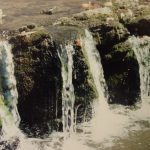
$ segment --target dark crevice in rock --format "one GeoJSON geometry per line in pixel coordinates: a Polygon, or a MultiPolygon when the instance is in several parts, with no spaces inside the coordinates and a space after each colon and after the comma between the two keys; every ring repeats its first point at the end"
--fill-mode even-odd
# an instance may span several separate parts
{"type": "Polygon", "coordinates": [[[150,27],[149,29],[150,25],[150,16],[145,16],[145,17],[133,20],[132,22],[126,24],[126,26],[130,32],[132,34],[137,36],[137,35],[141,36],[145,35],[150,36],[150,27]]]}
{"type": "MultiPolygon", "coordinates": [[[[139,36],[143,36],[145,35],[150,36],[150,27],[149,29],[150,23],[150,7],[147,5],[139,5],[135,8],[129,8],[131,9],[126,8],[123,10],[122,11],[123,11],[125,16],[121,18],[119,18],[120,23],[121,23],[127,28],[131,35],[139,36]]],[[[123,12],[119,12],[121,13],[123,12]]]]}
{"type": "Polygon", "coordinates": [[[140,93],[140,84],[139,69],[139,65],[136,58],[134,53],[131,47],[131,45],[128,45],[127,42],[122,42],[120,43],[115,45],[111,48],[110,48],[109,52],[105,53],[101,53],[101,49],[100,48],[100,53],[102,57],[102,63],[104,71],[104,73],[108,88],[110,98],[109,103],[116,103],[126,105],[133,105],[139,99],[140,93]]]}

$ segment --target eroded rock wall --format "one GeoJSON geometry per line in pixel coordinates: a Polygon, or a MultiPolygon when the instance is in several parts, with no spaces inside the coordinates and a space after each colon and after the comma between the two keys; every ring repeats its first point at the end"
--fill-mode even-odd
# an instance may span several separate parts
{"type": "Polygon", "coordinates": [[[18,102],[18,107],[22,121],[22,125],[27,124],[31,128],[36,128],[40,130],[48,130],[49,127],[57,117],[61,119],[61,91],[62,87],[61,68],[61,64],[58,56],[57,49],[55,43],[51,38],[49,34],[42,30],[36,30],[34,34],[28,35],[18,35],[10,39],[10,41],[13,46],[12,50],[14,55],[15,70],[15,74],[17,81],[17,86],[19,95],[18,102]],[[58,110],[58,112],[55,111],[58,110]]]}

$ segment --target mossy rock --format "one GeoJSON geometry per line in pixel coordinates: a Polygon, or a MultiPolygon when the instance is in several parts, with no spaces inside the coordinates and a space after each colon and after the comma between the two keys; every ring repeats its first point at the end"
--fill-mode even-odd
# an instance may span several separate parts
{"type": "Polygon", "coordinates": [[[140,16],[134,19],[127,24],[127,27],[132,34],[137,35],[141,35],[139,36],[144,35],[150,36],[150,27],[149,29],[150,25],[150,15],[145,15],[147,16],[140,16]]]}
{"type": "Polygon", "coordinates": [[[131,33],[131,34],[138,35],[148,35],[149,37],[150,33],[150,28],[149,30],[150,22],[150,7],[146,5],[140,5],[135,8],[132,8],[133,13],[133,17],[129,17],[128,19],[121,20],[121,21],[128,29],[131,33]]]}
{"type": "MultiPolygon", "coordinates": [[[[12,47],[12,51],[14,55],[15,75],[17,82],[17,87],[19,95],[18,100],[18,108],[22,121],[20,127],[25,130],[24,124],[31,129],[36,125],[41,129],[39,136],[44,134],[48,132],[47,121],[56,119],[56,117],[61,118],[62,109],[61,106],[62,101],[61,98],[62,83],[61,70],[61,63],[57,52],[57,48],[56,44],[52,39],[50,34],[44,29],[39,28],[34,30],[32,33],[26,36],[19,35],[13,36],[10,40],[12,47]],[[58,111],[56,114],[56,108],[57,107],[58,111]],[[56,107],[56,100],[58,105],[56,107]]],[[[33,130],[33,134],[37,134],[35,130],[33,130]]]]}
{"type": "Polygon", "coordinates": [[[103,7],[105,8],[99,8],[91,10],[84,11],[80,13],[74,14],[73,16],[69,17],[63,17],[57,20],[54,24],[56,25],[60,25],[77,26],[87,28],[95,27],[100,25],[105,22],[107,22],[109,25],[109,21],[107,20],[112,19],[114,21],[118,20],[118,18],[116,14],[114,13],[112,9],[108,7],[103,7]]]}
{"type": "Polygon", "coordinates": [[[116,45],[113,47],[111,52],[106,55],[105,54],[106,59],[112,61],[110,60],[115,61],[123,61],[127,60],[130,61],[128,60],[133,59],[137,60],[136,59],[135,55],[130,44],[126,42],[122,42],[124,43],[120,43],[116,45]]]}
{"type": "Polygon", "coordinates": [[[104,23],[100,25],[102,26],[93,27],[95,28],[90,28],[90,31],[93,32],[94,39],[97,41],[97,47],[99,51],[99,53],[100,51],[102,58],[104,54],[105,55],[110,52],[113,46],[120,43],[124,41],[129,37],[129,33],[127,29],[120,23],[116,21],[117,22],[113,22],[110,24],[104,23]]]}
{"type": "Polygon", "coordinates": [[[135,55],[131,45],[126,41],[113,46],[113,47],[107,54],[103,56],[102,62],[105,76],[108,87],[108,89],[110,97],[110,103],[118,103],[126,105],[131,105],[135,103],[139,98],[140,94],[140,82],[139,71],[139,67],[136,56],[135,55]]]}

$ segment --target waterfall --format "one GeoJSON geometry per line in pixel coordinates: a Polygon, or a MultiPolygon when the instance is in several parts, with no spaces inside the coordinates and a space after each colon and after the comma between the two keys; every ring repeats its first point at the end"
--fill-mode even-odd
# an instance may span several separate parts
{"type": "Polygon", "coordinates": [[[103,69],[102,67],[100,55],[97,49],[96,50],[95,42],[91,34],[88,30],[85,30],[85,38],[84,38],[82,43],[83,43],[85,53],[86,53],[89,65],[90,72],[91,72],[98,95],[98,99],[94,107],[98,107],[96,110],[98,110],[100,105],[101,105],[100,107],[104,109],[108,109],[107,96],[105,95],[107,87],[106,84],[104,77],[103,69]],[[97,104],[98,102],[99,104],[98,106],[97,104]]]}
{"type": "Polygon", "coordinates": [[[14,119],[12,115],[9,111],[8,109],[3,102],[3,98],[4,97],[0,96],[0,117],[2,125],[2,129],[1,133],[2,131],[2,136],[0,136],[0,140],[3,140],[1,139],[6,140],[12,138],[12,137],[17,135],[19,132],[20,134],[20,132],[14,121],[14,119]]]}
{"type": "Polygon", "coordinates": [[[129,38],[129,42],[131,43],[133,50],[136,56],[137,60],[139,64],[140,83],[141,97],[142,100],[145,99],[145,98],[150,96],[150,38],[145,36],[146,37],[138,38],[140,37],[131,36],[133,37],[129,38]]]}
{"type": "Polygon", "coordinates": [[[99,142],[108,137],[114,136],[115,135],[119,135],[123,134],[122,131],[122,129],[124,125],[127,121],[126,118],[118,114],[116,114],[110,109],[108,104],[107,101],[108,96],[107,93],[107,88],[106,81],[105,81],[103,68],[101,62],[101,58],[99,53],[95,45],[96,45],[94,40],[91,34],[88,30],[85,30],[85,37],[82,41],[82,46],[84,49],[85,54],[88,62],[89,64],[89,69],[92,75],[96,89],[98,94],[98,98],[95,100],[94,107],[95,115],[91,121],[87,124],[85,124],[84,130],[88,130],[84,132],[91,132],[92,134],[92,140],[99,142]]]}
{"type": "Polygon", "coordinates": [[[20,121],[20,117],[17,108],[17,104],[18,94],[16,86],[16,80],[14,74],[14,69],[13,56],[11,50],[11,45],[6,41],[0,41],[0,74],[2,89],[2,95],[3,93],[5,103],[8,107],[10,112],[12,113],[14,121],[18,125],[20,121]]]}
{"type": "Polygon", "coordinates": [[[63,131],[66,132],[73,132],[74,130],[74,104],[75,100],[74,91],[74,87],[72,81],[73,62],[73,58],[74,50],[72,45],[70,44],[64,46],[61,46],[61,53],[60,58],[62,65],[62,75],[63,81],[62,98],[62,115],[63,131]]]}

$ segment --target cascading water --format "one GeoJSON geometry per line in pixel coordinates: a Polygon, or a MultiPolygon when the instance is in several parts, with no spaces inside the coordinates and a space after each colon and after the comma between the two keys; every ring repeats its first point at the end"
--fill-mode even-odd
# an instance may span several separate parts
{"type": "Polygon", "coordinates": [[[16,80],[14,75],[14,71],[13,56],[11,50],[11,45],[6,41],[0,41],[0,65],[1,65],[0,69],[1,73],[0,75],[2,83],[3,94],[5,102],[7,105],[10,111],[11,112],[16,123],[18,125],[20,121],[20,117],[17,108],[17,104],[18,94],[16,86],[16,80]]]}
{"type": "Polygon", "coordinates": [[[30,149],[37,150],[37,148],[31,144],[25,137],[25,136],[18,127],[20,121],[20,117],[17,108],[17,104],[18,94],[16,86],[16,80],[14,74],[14,69],[13,56],[11,50],[11,45],[7,42],[9,41],[0,41],[0,73],[1,83],[2,92],[0,96],[0,118],[2,125],[2,127],[0,139],[0,148],[1,150],[6,149],[10,149],[23,150],[30,149]],[[27,144],[28,142],[28,146],[27,144]]]}
{"type": "Polygon", "coordinates": [[[95,42],[91,34],[88,30],[85,30],[85,37],[83,41],[84,45],[84,49],[87,56],[90,71],[93,77],[94,83],[95,84],[98,95],[98,99],[97,102],[99,102],[102,107],[103,108],[107,109],[108,107],[107,100],[107,96],[105,95],[107,87],[106,84],[104,77],[103,68],[102,69],[101,59],[98,51],[95,46],[95,42]]]}
{"type": "Polygon", "coordinates": [[[141,108],[134,113],[136,113],[135,116],[138,117],[139,120],[144,120],[149,121],[150,119],[150,113],[149,109],[150,99],[150,38],[148,36],[138,37],[133,36],[128,39],[129,43],[132,45],[132,48],[135,54],[139,65],[140,83],[141,102],[141,108]]]}
{"type": "Polygon", "coordinates": [[[95,101],[94,106],[95,116],[92,120],[91,127],[93,129],[89,129],[91,130],[93,135],[92,138],[96,141],[100,141],[109,136],[112,136],[116,134],[120,134],[122,133],[121,131],[123,124],[127,121],[124,117],[113,113],[109,108],[109,106],[107,102],[108,95],[107,94],[107,86],[104,78],[104,74],[102,66],[101,61],[100,55],[97,49],[96,50],[95,42],[91,34],[88,30],[85,30],[85,37],[82,41],[85,53],[86,56],[89,64],[89,68],[93,78],[95,86],[98,94],[98,98],[95,101]],[[112,123],[113,129],[114,130],[112,130],[109,125],[112,123]]]}
{"type": "Polygon", "coordinates": [[[150,96],[150,38],[145,36],[146,37],[141,38],[133,36],[129,39],[129,41],[131,44],[134,52],[137,58],[139,65],[140,82],[141,98],[141,99],[145,99],[146,97],[150,96]]]}
{"type": "Polygon", "coordinates": [[[73,58],[74,50],[72,45],[70,44],[66,45],[65,44],[64,49],[62,46],[61,48],[61,52],[62,50],[60,57],[62,65],[62,73],[63,83],[62,100],[62,115],[63,131],[66,132],[73,132],[74,130],[74,101],[75,103],[74,89],[72,81],[72,77],[73,63],[73,58]]]}
{"type": "MultiPolygon", "coordinates": [[[[16,82],[14,74],[14,69],[13,58],[10,44],[6,41],[0,41],[0,71],[1,85],[2,91],[0,98],[0,117],[2,124],[2,136],[0,137],[1,141],[13,142],[16,140],[17,142],[17,138],[14,137],[16,137],[20,136],[21,137],[22,135],[18,127],[20,120],[19,114],[17,108],[17,101],[18,95],[16,86],[16,82]],[[13,136],[14,138],[12,138],[13,136]]],[[[0,149],[3,148],[5,149],[5,144],[3,145],[0,144],[0,149]]]]}

